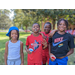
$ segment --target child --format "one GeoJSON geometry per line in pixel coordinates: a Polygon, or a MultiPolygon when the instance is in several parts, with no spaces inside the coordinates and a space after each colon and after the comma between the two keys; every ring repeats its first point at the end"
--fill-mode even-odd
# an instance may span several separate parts
{"type": "Polygon", "coordinates": [[[67,65],[68,57],[67,56],[71,55],[74,52],[74,40],[72,35],[68,33],[65,33],[65,29],[68,28],[68,22],[65,19],[60,19],[57,24],[58,27],[58,31],[55,33],[52,38],[49,38],[49,42],[51,44],[52,43],[52,46],[51,45],[49,45],[50,47],[49,47],[50,60],[49,60],[49,65],[67,65]],[[68,47],[70,47],[68,48],[68,47]],[[69,49],[69,48],[71,48],[69,49]]]}
{"type": "Polygon", "coordinates": [[[5,35],[9,36],[9,40],[10,39],[7,43],[6,41],[5,52],[5,56],[4,54],[5,61],[5,65],[24,65],[24,59],[23,46],[23,41],[22,43],[19,39],[19,29],[17,27],[14,26],[10,27],[10,28],[7,34],[5,35]],[[21,63],[20,54],[21,53],[22,62],[21,63]]]}
{"type": "Polygon", "coordinates": [[[42,46],[44,50],[47,46],[47,43],[45,39],[42,38],[42,35],[39,34],[40,26],[38,23],[34,23],[32,27],[32,29],[33,33],[29,36],[27,37],[26,44],[26,52],[28,53],[27,62],[28,65],[42,65],[42,46]],[[34,50],[31,52],[30,49],[34,50]],[[42,41],[43,41],[43,42],[42,43],[42,41]]]}
{"type": "MultiPolygon", "coordinates": [[[[49,43],[48,42],[49,38],[49,34],[51,29],[51,23],[50,22],[46,22],[44,26],[44,32],[40,32],[43,33],[45,35],[47,43],[48,46],[49,43]]],[[[48,47],[47,48],[43,50],[42,57],[43,65],[46,65],[46,61],[48,65],[49,63],[49,51],[48,47]]]]}

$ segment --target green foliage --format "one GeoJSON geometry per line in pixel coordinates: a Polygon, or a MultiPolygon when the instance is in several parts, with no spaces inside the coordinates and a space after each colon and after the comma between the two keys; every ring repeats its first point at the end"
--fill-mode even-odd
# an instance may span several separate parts
{"type": "Polygon", "coordinates": [[[16,26],[20,28],[21,28],[25,29],[25,27],[27,31],[27,27],[31,25],[32,25],[33,21],[34,21],[32,16],[29,11],[29,10],[22,11],[24,10],[20,9],[15,9],[14,12],[15,12],[14,21],[13,19],[15,26],[16,26]]]}
{"type": "Polygon", "coordinates": [[[0,9],[0,29],[8,29],[12,24],[12,22],[8,16],[10,12],[11,11],[9,11],[5,9],[0,9]]]}
{"type": "Polygon", "coordinates": [[[4,29],[6,29],[13,25],[14,24],[16,26],[20,28],[23,28],[25,30],[26,29],[27,31],[27,28],[32,26],[34,22],[35,24],[36,22],[40,24],[41,27],[42,22],[44,22],[48,20],[51,21],[53,28],[54,30],[55,26],[56,20],[57,22],[60,18],[64,18],[67,19],[70,23],[75,25],[75,9],[12,9],[10,10],[14,11],[15,15],[14,14],[13,24],[12,23],[12,22],[9,18],[8,16],[10,12],[11,11],[9,11],[5,9],[0,9],[0,29],[6,28],[4,29]]]}
{"type": "MultiPolygon", "coordinates": [[[[27,9],[22,11],[29,13],[30,12],[33,18],[34,16],[35,20],[35,22],[42,24],[41,23],[43,20],[44,22],[48,20],[51,21],[52,21],[52,23],[53,27],[55,27],[56,20],[57,22],[60,18],[64,18],[68,20],[69,16],[67,18],[67,15],[71,15],[72,11],[69,9],[37,9],[31,10],[33,9],[28,9],[28,12],[27,10],[27,9]],[[35,11],[34,12],[34,10],[35,10],[35,11]],[[35,13],[35,14],[34,15],[34,13],[35,13]]],[[[33,20],[34,20],[34,19],[33,19],[33,20]]],[[[54,29],[54,28],[53,28],[53,29],[54,29]]]]}
{"type": "Polygon", "coordinates": [[[19,9],[15,9],[14,13],[15,11],[15,15],[14,19],[15,25],[20,26],[18,27],[24,26],[22,27],[27,26],[25,28],[27,29],[29,25],[31,27],[32,24],[36,22],[40,24],[41,25],[43,20],[43,22],[50,21],[52,24],[54,30],[56,22],[57,21],[61,18],[64,18],[70,22],[70,23],[75,24],[75,9],[21,9],[23,10],[19,9]]]}

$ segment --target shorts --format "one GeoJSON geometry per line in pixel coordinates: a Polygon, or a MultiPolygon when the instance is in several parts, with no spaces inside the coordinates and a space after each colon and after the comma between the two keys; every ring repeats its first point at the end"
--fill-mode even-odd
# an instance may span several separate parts
{"type": "Polygon", "coordinates": [[[68,57],[65,57],[61,59],[56,58],[54,61],[51,61],[51,58],[49,61],[49,65],[67,65],[68,59],[68,57]]]}
{"type": "Polygon", "coordinates": [[[49,63],[49,52],[47,52],[43,51],[42,58],[42,59],[43,64],[46,64],[46,61],[48,65],[49,63]]]}
{"type": "Polygon", "coordinates": [[[32,63],[28,62],[27,65],[42,65],[42,63],[32,63]]]}
{"type": "Polygon", "coordinates": [[[8,59],[7,61],[7,65],[21,65],[21,59],[19,58],[17,59],[8,59]]]}

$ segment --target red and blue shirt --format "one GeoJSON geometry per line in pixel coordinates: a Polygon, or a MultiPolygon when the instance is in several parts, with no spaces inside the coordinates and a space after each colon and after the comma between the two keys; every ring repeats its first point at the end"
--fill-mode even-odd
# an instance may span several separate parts
{"type": "Polygon", "coordinates": [[[27,61],[31,63],[42,63],[42,43],[43,39],[41,35],[40,35],[36,37],[32,35],[34,34],[31,34],[31,35],[27,37],[26,43],[27,47],[28,45],[30,49],[31,47],[34,51],[30,54],[28,54],[27,61]]]}

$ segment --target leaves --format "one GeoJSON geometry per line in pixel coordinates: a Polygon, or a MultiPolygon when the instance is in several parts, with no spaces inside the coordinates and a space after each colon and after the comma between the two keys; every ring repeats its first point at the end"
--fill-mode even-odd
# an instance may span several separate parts
{"type": "Polygon", "coordinates": [[[51,22],[53,26],[53,30],[54,29],[56,22],[57,21],[61,18],[63,18],[67,19],[70,23],[75,24],[74,22],[75,20],[75,15],[74,17],[75,13],[75,9],[15,9],[15,16],[14,21],[16,25],[16,21],[20,27],[21,25],[26,26],[32,26],[32,24],[36,22],[40,24],[41,26],[42,21],[46,22],[47,20],[51,22]]]}
{"type": "Polygon", "coordinates": [[[0,29],[5,29],[9,28],[12,24],[12,22],[9,18],[8,16],[10,12],[9,10],[4,9],[0,9],[0,29]]]}

